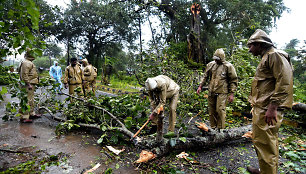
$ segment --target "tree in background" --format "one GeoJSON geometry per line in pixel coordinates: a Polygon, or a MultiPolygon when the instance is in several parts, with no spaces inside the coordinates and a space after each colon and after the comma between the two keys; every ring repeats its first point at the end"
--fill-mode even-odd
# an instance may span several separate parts
{"type": "MultiPolygon", "coordinates": [[[[3,57],[10,55],[22,54],[26,49],[28,47],[33,48],[31,47],[41,48],[42,44],[40,38],[35,37],[39,30],[39,17],[40,13],[38,8],[33,0],[16,0],[12,1],[8,0],[1,0],[0,11],[0,35],[1,39],[0,44],[1,49],[0,52],[0,56],[3,57]]],[[[33,49],[35,53],[41,55],[41,49],[33,49]]]]}
{"type": "Polygon", "coordinates": [[[298,45],[301,42],[297,39],[293,39],[285,46],[285,50],[289,55],[291,59],[292,63],[294,67],[294,77],[300,81],[301,82],[305,82],[306,63],[306,51],[305,49],[306,45],[306,41],[304,41],[304,45],[300,48],[297,49],[298,45]]]}
{"type": "Polygon", "coordinates": [[[194,0],[191,2],[180,0],[161,0],[160,2],[155,0],[149,1],[140,0],[144,10],[150,8],[153,10],[159,9],[164,14],[159,16],[161,19],[162,23],[166,23],[169,25],[161,25],[161,27],[165,27],[163,35],[167,42],[171,42],[178,43],[187,41],[187,35],[191,27],[190,22],[191,13],[189,9],[192,3],[197,3],[201,5],[200,15],[201,31],[201,41],[203,45],[203,58],[198,61],[201,63],[207,63],[209,58],[211,58],[213,53],[216,48],[231,48],[231,44],[239,41],[235,36],[238,31],[244,38],[248,38],[258,27],[266,30],[273,26],[273,21],[280,17],[283,11],[287,9],[284,5],[282,0],[272,0],[268,1],[262,0],[255,1],[251,0],[242,0],[238,1],[230,0],[194,0]]]}
{"type": "Polygon", "coordinates": [[[305,94],[306,90],[306,83],[305,85],[306,77],[306,43],[305,39],[304,42],[301,48],[297,48],[300,41],[297,39],[293,39],[285,46],[285,50],[289,55],[291,59],[294,69],[294,94],[294,98],[296,102],[300,101],[300,102],[304,103],[306,102],[306,98],[305,94]]]}
{"type": "Polygon", "coordinates": [[[51,44],[47,44],[46,47],[46,48],[43,53],[44,56],[48,56],[49,58],[49,66],[52,66],[53,65],[52,60],[52,58],[59,58],[61,55],[62,49],[55,44],[53,43],[49,43],[51,44]]]}
{"type": "Polygon", "coordinates": [[[68,40],[71,42],[67,42],[75,46],[81,46],[82,56],[87,58],[94,66],[99,67],[101,66],[105,56],[112,57],[117,52],[113,52],[110,54],[105,54],[110,52],[107,50],[110,49],[115,45],[121,49],[123,48],[123,45],[131,43],[135,38],[135,26],[133,14],[130,13],[134,12],[129,8],[128,2],[105,1],[103,2],[96,0],[89,1],[85,0],[80,2],[72,1],[68,7],[64,12],[62,22],[58,24],[59,29],[57,37],[60,40],[68,40]]]}
{"type": "MultiPolygon", "coordinates": [[[[35,37],[39,30],[39,9],[33,0],[13,0],[15,1],[7,0],[0,0],[0,39],[0,54],[1,60],[7,56],[22,54],[28,47],[32,48],[35,47],[37,48],[32,50],[38,55],[41,55],[41,51],[39,48],[44,46],[40,41],[40,37],[35,37]]],[[[12,83],[12,79],[13,75],[8,74],[9,67],[4,67],[0,64],[0,84],[8,84],[12,83]]],[[[17,78],[17,76],[14,77],[17,78]]]]}

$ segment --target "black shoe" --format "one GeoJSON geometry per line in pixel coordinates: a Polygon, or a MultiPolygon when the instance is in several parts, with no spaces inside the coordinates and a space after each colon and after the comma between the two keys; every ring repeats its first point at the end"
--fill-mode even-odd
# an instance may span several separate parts
{"type": "Polygon", "coordinates": [[[251,174],[260,174],[260,170],[257,168],[253,168],[255,167],[248,166],[247,169],[251,174]]]}
{"type": "Polygon", "coordinates": [[[153,134],[157,132],[157,125],[151,125],[151,130],[150,128],[149,134],[153,134]]]}

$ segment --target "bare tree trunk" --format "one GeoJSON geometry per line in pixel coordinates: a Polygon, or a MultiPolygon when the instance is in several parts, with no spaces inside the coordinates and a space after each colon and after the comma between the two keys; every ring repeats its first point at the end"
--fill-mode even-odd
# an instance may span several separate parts
{"type": "Polygon", "coordinates": [[[140,15],[138,19],[139,25],[139,35],[140,41],[139,39],[140,43],[140,58],[141,62],[143,62],[142,53],[142,35],[141,24],[141,20],[140,15]]]}
{"type": "Polygon", "coordinates": [[[215,131],[209,128],[209,132],[206,132],[201,135],[195,134],[198,135],[191,138],[184,137],[183,136],[184,140],[177,138],[168,139],[164,138],[162,142],[163,143],[155,143],[157,142],[151,139],[144,139],[137,145],[143,147],[141,148],[149,149],[155,154],[159,157],[163,156],[174,150],[181,150],[203,148],[208,147],[214,145],[221,144],[225,142],[230,141],[236,140],[244,138],[242,135],[251,130],[252,126],[251,125],[248,125],[237,128],[229,129],[222,132],[215,131]]]}
{"type": "Polygon", "coordinates": [[[200,10],[200,5],[195,3],[191,6],[192,15],[191,24],[191,30],[188,36],[187,35],[188,47],[188,59],[198,63],[204,63],[202,47],[200,36],[200,18],[199,14],[200,10]]]}
{"type": "Polygon", "coordinates": [[[70,39],[68,36],[67,43],[67,66],[69,66],[70,60],[70,39]]]}

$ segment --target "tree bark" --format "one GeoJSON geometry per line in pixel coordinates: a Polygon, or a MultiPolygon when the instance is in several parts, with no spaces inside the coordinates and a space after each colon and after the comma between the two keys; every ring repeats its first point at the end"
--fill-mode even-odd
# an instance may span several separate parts
{"type": "MultiPolygon", "coordinates": [[[[217,131],[213,129],[209,129],[208,132],[201,131],[200,129],[196,129],[196,132],[193,133],[194,136],[190,138],[188,137],[183,137],[179,138],[179,137],[169,139],[161,137],[161,141],[156,141],[156,138],[148,137],[140,138],[136,136],[134,139],[132,138],[134,134],[126,128],[124,124],[115,116],[103,108],[93,105],[88,104],[87,106],[93,107],[97,109],[102,110],[115,120],[121,126],[119,127],[108,128],[108,131],[118,130],[124,134],[131,139],[132,139],[135,146],[145,149],[149,149],[159,157],[165,155],[170,152],[174,150],[181,150],[188,149],[203,148],[214,145],[223,143],[227,141],[237,140],[243,138],[242,135],[251,130],[252,125],[248,125],[237,128],[229,129],[225,129],[221,131],[217,131]]],[[[39,110],[46,110],[52,117],[54,119],[58,121],[66,121],[65,118],[58,117],[53,114],[48,108],[44,107],[40,107],[39,110]]],[[[82,127],[98,129],[100,130],[100,125],[96,124],[77,123],[82,127]]],[[[62,93],[62,94],[87,103],[85,99],[75,97],[68,94],[62,93]]]]}
{"type": "Polygon", "coordinates": [[[159,157],[163,156],[174,150],[179,150],[194,149],[203,148],[215,145],[225,143],[223,142],[231,141],[244,138],[242,136],[242,135],[251,130],[252,126],[248,125],[237,128],[230,129],[219,132],[212,129],[208,129],[210,130],[208,132],[204,132],[202,135],[198,135],[191,138],[185,138],[185,140],[178,138],[166,139],[165,137],[162,142],[163,143],[157,143],[153,140],[149,138],[145,139],[144,139],[138,144],[137,145],[142,147],[143,148],[147,149],[151,149],[151,151],[159,157]]]}

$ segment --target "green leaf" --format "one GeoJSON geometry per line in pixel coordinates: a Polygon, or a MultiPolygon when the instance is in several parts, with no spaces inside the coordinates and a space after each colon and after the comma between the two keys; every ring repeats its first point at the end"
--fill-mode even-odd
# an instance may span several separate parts
{"type": "Polygon", "coordinates": [[[164,136],[164,138],[171,138],[175,137],[175,133],[170,131],[171,132],[166,133],[164,136]]]}
{"type": "Polygon", "coordinates": [[[180,137],[179,140],[185,143],[186,143],[187,140],[186,137],[180,137]]]}
{"type": "Polygon", "coordinates": [[[291,151],[287,152],[286,151],[285,156],[286,156],[290,158],[291,160],[296,161],[300,160],[301,159],[299,155],[298,156],[297,152],[291,151]]]}
{"type": "Polygon", "coordinates": [[[119,169],[120,167],[121,166],[117,163],[116,162],[115,169],[119,169]]]}
{"type": "Polygon", "coordinates": [[[98,144],[101,144],[102,143],[104,138],[106,135],[107,134],[103,134],[97,141],[98,144]]]}
{"type": "Polygon", "coordinates": [[[105,174],[112,174],[113,170],[112,168],[108,168],[105,172],[105,174]]]}

